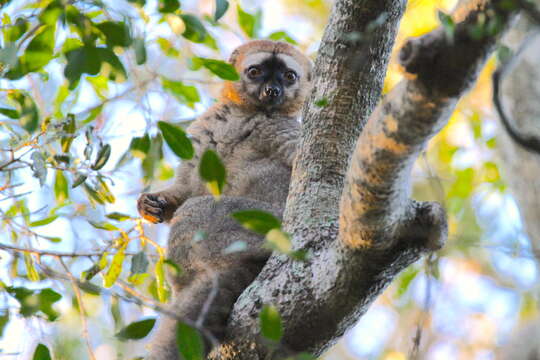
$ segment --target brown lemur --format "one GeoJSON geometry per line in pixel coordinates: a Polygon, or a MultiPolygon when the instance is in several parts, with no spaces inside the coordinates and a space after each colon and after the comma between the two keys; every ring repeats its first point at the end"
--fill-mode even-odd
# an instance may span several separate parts
{"type": "MultiPolygon", "coordinates": [[[[300,132],[299,114],[310,87],[312,67],[311,60],[294,47],[286,43],[257,39],[235,49],[229,60],[240,75],[240,81],[225,82],[219,101],[190,125],[187,130],[196,151],[192,160],[181,162],[173,185],[159,192],[141,194],[137,204],[140,215],[154,223],[170,221],[171,227],[168,242],[168,257],[182,267],[182,275],[171,279],[174,295],[169,309],[183,318],[200,323],[213,334],[218,341],[223,340],[227,319],[236,299],[260,271],[271,252],[262,247],[263,237],[244,229],[229,216],[232,212],[249,209],[265,210],[281,218],[288,193],[292,165],[300,132]],[[207,148],[218,153],[227,170],[227,182],[219,201],[210,196],[198,173],[199,159],[207,148]],[[226,254],[223,250],[236,241],[247,243],[247,250],[226,254]],[[194,236],[199,230],[207,234],[203,240],[194,241],[194,236]]],[[[176,340],[176,320],[164,315],[152,341],[149,359],[178,359],[176,340]]]]}

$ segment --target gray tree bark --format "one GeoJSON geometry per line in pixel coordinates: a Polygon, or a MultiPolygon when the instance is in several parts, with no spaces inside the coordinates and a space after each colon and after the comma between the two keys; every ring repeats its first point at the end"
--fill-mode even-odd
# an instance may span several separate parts
{"type": "MultiPolygon", "coordinates": [[[[508,119],[515,130],[524,137],[540,139],[540,60],[540,42],[539,23],[522,13],[518,22],[503,39],[503,43],[514,51],[518,50],[521,44],[526,42],[524,51],[516,60],[512,67],[501,81],[501,101],[508,119]]],[[[536,259],[540,259],[540,154],[527,150],[511,138],[499,118],[499,125],[497,141],[497,148],[502,160],[503,176],[509,184],[512,193],[517,201],[527,234],[530,240],[536,259]]],[[[501,348],[500,355],[501,359],[510,360],[524,360],[540,358],[540,319],[536,318],[521,328],[517,328],[510,341],[501,348]]],[[[536,5],[540,6],[540,1],[536,1],[536,5]]]]}
{"type": "Polygon", "coordinates": [[[281,255],[272,256],[259,276],[244,292],[236,303],[227,328],[228,340],[211,355],[216,359],[266,359],[292,352],[306,351],[318,355],[334,343],[363,313],[399,272],[426,253],[441,248],[446,237],[446,222],[443,209],[435,203],[420,203],[409,198],[411,166],[428,140],[444,126],[456,103],[473,82],[515,10],[502,6],[504,0],[470,1],[456,11],[453,39],[442,29],[409,41],[400,52],[401,62],[407,72],[407,78],[382,100],[376,109],[397,27],[405,6],[405,0],[336,0],[316,61],[313,91],[303,110],[303,131],[299,154],[296,160],[284,220],[286,229],[292,236],[294,248],[308,250],[309,261],[298,262],[281,255]],[[271,352],[259,335],[258,314],[264,304],[272,304],[279,310],[284,326],[284,335],[278,352],[271,352]],[[501,26],[479,38],[472,36],[471,27],[496,21],[501,26]],[[326,99],[326,106],[316,106],[315,101],[326,99]]]}
{"type": "MultiPolygon", "coordinates": [[[[505,37],[503,43],[515,51],[523,41],[528,41],[526,49],[502,80],[502,103],[514,128],[522,134],[540,139],[540,60],[540,36],[537,25],[528,17],[523,14],[518,23],[505,37]]],[[[509,137],[504,127],[499,126],[498,149],[502,159],[504,177],[508,182],[512,192],[519,206],[526,230],[537,257],[540,251],[540,155],[526,150],[509,137]]],[[[540,5],[540,1],[536,2],[540,5]]]]}

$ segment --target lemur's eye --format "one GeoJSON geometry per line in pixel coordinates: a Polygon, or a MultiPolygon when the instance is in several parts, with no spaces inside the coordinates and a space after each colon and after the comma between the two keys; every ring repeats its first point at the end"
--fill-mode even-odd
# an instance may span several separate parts
{"type": "Polygon", "coordinates": [[[297,75],[294,71],[290,70],[286,72],[285,71],[284,77],[287,81],[291,82],[291,83],[297,80],[297,75]]]}
{"type": "Polygon", "coordinates": [[[252,79],[253,79],[260,76],[262,74],[262,70],[258,67],[256,66],[252,66],[248,68],[247,73],[248,77],[252,79]]]}

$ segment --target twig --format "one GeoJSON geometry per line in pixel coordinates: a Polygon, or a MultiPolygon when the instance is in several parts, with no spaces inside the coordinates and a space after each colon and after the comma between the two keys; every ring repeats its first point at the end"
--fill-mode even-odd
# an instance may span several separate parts
{"type": "Polygon", "coordinates": [[[521,133],[516,129],[514,127],[513,121],[510,120],[510,116],[506,112],[501,100],[500,90],[501,86],[501,80],[505,77],[509,70],[513,68],[522,54],[538,34],[537,32],[528,36],[521,44],[517,52],[508,60],[500,65],[492,75],[493,96],[493,102],[496,110],[506,131],[512,140],[526,150],[533,153],[540,154],[540,140],[532,134],[525,134],[521,133]]]}
{"type": "Polygon", "coordinates": [[[105,99],[98,104],[90,107],[75,114],[76,117],[81,116],[87,113],[89,113],[110,102],[118,100],[129,94],[133,93],[134,90],[145,87],[157,78],[153,75],[152,77],[130,87],[124,91],[113,96],[105,99]]]}
{"type": "Polygon", "coordinates": [[[87,322],[86,317],[86,312],[79,287],[78,286],[76,280],[67,266],[64,262],[60,256],[55,258],[60,262],[67,274],[72,285],[72,287],[76,295],[77,301],[79,306],[79,310],[82,326],[82,334],[85,340],[87,348],[88,354],[91,360],[96,360],[90,341],[87,322]]]}
{"type": "MultiPolygon", "coordinates": [[[[190,320],[182,317],[175,313],[164,308],[155,301],[149,302],[143,301],[140,297],[133,295],[138,293],[134,290],[129,294],[132,296],[127,296],[104,288],[92,283],[92,287],[99,288],[100,294],[115,297],[124,301],[151,309],[159,313],[177,320],[198,330],[204,338],[205,338],[211,343],[213,347],[219,345],[217,340],[210,331],[203,327],[197,326],[197,324],[190,320]]],[[[46,265],[40,262],[37,263],[44,274],[52,278],[70,281],[69,277],[52,269],[46,265]]],[[[85,283],[75,278],[75,283],[79,289],[84,289],[85,283]]]]}
{"type": "Polygon", "coordinates": [[[420,347],[422,339],[423,331],[427,318],[427,313],[428,314],[432,306],[432,280],[431,275],[433,274],[434,254],[431,254],[426,260],[425,262],[427,266],[426,278],[427,284],[426,288],[422,313],[420,314],[414,338],[413,339],[413,345],[409,353],[408,359],[416,360],[420,358],[420,347]]]}
{"type": "Polygon", "coordinates": [[[29,194],[33,192],[32,191],[28,191],[23,193],[10,195],[5,197],[1,199],[0,200],[1,201],[7,200],[9,199],[21,197],[29,194]]]}
{"type": "Polygon", "coordinates": [[[153,305],[154,306],[161,306],[158,302],[153,299],[142,294],[135,289],[130,286],[124,281],[120,279],[118,279],[116,283],[119,287],[121,287],[124,291],[132,296],[133,296],[153,305]]]}
{"type": "MultiPolygon", "coordinates": [[[[34,254],[38,256],[49,256],[61,258],[68,257],[73,257],[71,258],[80,257],[99,257],[103,255],[103,251],[87,252],[65,252],[49,250],[41,250],[30,248],[24,248],[16,246],[0,243],[0,249],[8,251],[12,251],[26,253],[34,254]]],[[[126,252],[124,255],[133,256],[137,254],[126,252]]]]}

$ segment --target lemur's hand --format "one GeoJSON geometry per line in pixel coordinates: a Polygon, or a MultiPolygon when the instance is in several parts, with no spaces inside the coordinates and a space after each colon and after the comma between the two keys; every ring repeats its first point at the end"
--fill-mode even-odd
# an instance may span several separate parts
{"type": "Polygon", "coordinates": [[[159,193],[142,193],[137,202],[137,208],[141,216],[147,220],[153,223],[160,223],[164,221],[164,213],[167,206],[167,202],[164,197],[160,196],[159,193]]]}

